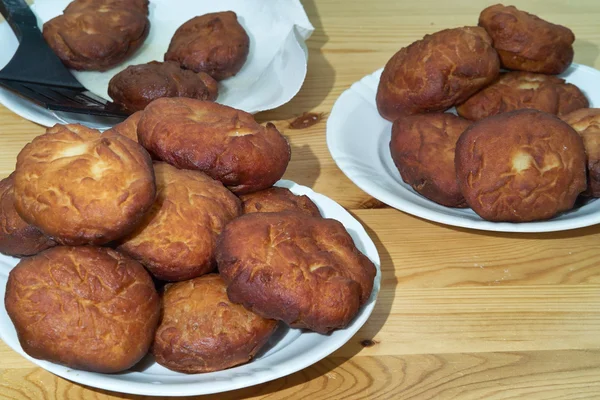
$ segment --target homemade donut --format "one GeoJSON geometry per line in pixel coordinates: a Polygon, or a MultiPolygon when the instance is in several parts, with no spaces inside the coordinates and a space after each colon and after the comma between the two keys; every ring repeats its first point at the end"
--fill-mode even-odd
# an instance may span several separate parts
{"type": "Polygon", "coordinates": [[[464,27],[443,30],[425,37],[398,51],[387,63],[382,73],[376,96],[377,107],[381,116],[392,121],[403,115],[437,111],[443,111],[466,100],[472,95],[493,81],[499,75],[499,61],[497,53],[492,47],[492,40],[482,27],[464,27]]]}
{"type": "Polygon", "coordinates": [[[0,252],[6,255],[20,257],[25,256],[29,256],[56,245],[52,239],[44,235],[40,230],[24,221],[18,214],[14,207],[13,188],[14,172],[6,178],[0,181],[0,252]]]}
{"type": "Polygon", "coordinates": [[[156,333],[152,351],[157,363],[171,370],[186,373],[201,373],[221,370],[249,362],[267,341],[277,326],[277,321],[263,318],[230,301],[227,296],[226,285],[218,274],[210,274],[199,278],[166,285],[162,300],[162,320],[156,333]]]}
{"type": "Polygon", "coordinates": [[[282,177],[289,162],[291,154],[289,144],[272,123],[268,123],[265,127],[257,123],[252,115],[240,110],[211,102],[179,97],[181,98],[159,98],[147,106],[138,126],[138,140],[154,157],[182,169],[196,169],[204,172],[212,178],[220,181],[236,194],[250,193],[270,187],[282,177]]]}
{"type": "Polygon", "coordinates": [[[124,70],[115,75],[109,82],[108,93],[115,103],[121,105],[126,109],[132,112],[143,110],[151,101],[161,97],[185,97],[213,101],[217,98],[218,90],[218,83],[207,74],[203,72],[196,73],[192,71],[182,69],[178,63],[170,61],[164,63],[153,61],[146,64],[129,66],[124,70]]]}
{"type": "Polygon", "coordinates": [[[163,162],[154,164],[157,189],[157,197],[152,209],[145,217],[141,225],[130,235],[120,242],[118,249],[142,263],[158,279],[169,281],[178,281],[200,276],[211,271],[216,267],[214,256],[217,238],[226,224],[242,213],[239,199],[221,184],[199,171],[181,170],[163,162]]]}
{"type": "Polygon", "coordinates": [[[459,186],[469,206],[484,219],[492,221],[524,222],[548,219],[573,207],[578,195],[586,189],[586,157],[582,139],[570,126],[553,115],[535,110],[518,110],[486,118],[475,123],[463,133],[457,142],[455,164],[459,186]]]}
{"type": "Polygon", "coordinates": [[[24,259],[10,272],[6,289],[5,304],[7,312],[14,325],[23,350],[32,357],[64,365],[70,368],[103,373],[114,373],[128,369],[138,362],[147,352],[153,339],[160,315],[160,302],[151,277],[139,263],[107,248],[84,246],[76,247],[58,246],[34,256],[24,259]]]}
{"type": "Polygon", "coordinates": [[[499,79],[470,98],[464,103],[456,108],[459,115],[470,120],[479,120],[497,114],[526,108],[535,109],[557,115],[565,114],[578,109],[588,107],[589,103],[582,91],[574,85],[567,83],[562,79],[554,76],[524,72],[508,72],[501,75],[499,79]]]}
{"type": "Polygon", "coordinates": [[[16,210],[25,221],[36,226],[46,234],[61,244],[71,245],[92,244],[104,244],[128,234],[135,228],[155,200],[155,185],[151,159],[147,152],[138,144],[119,134],[101,134],[97,131],[80,125],[61,125],[57,124],[25,146],[18,155],[14,181],[14,197],[16,210]]]}
{"type": "Polygon", "coordinates": [[[309,216],[296,212],[281,212],[277,213],[252,213],[241,216],[227,225],[219,238],[217,249],[217,261],[220,274],[226,283],[229,299],[266,318],[281,320],[294,328],[304,328],[321,333],[344,327],[353,319],[359,309],[368,299],[372,290],[376,269],[372,262],[357,249],[352,239],[341,223],[335,220],[309,216]]]}
{"type": "Polygon", "coordinates": [[[93,70],[104,71],[122,62],[135,52],[143,43],[149,32],[150,24],[148,17],[148,0],[75,0],[69,4],[62,14],[50,20],[43,25],[43,37],[54,52],[67,67],[78,70],[93,70]]]}
{"type": "Polygon", "coordinates": [[[443,113],[431,113],[402,117],[393,122],[390,149],[392,158],[404,182],[411,186],[414,190],[429,199],[439,204],[450,207],[463,207],[467,206],[458,186],[454,165],[455,149],[456,142],[465,129],[470,125],[469,121],[451,114],[443,113]]]}
{"type": "Polygon", "coordinates": [[[286,188],[278,187],[273,187],[261,191],[240,196],[242,203],[242,209],[244,214],[256,212],[270,212],[295,211],[319,218],[321,215],[317,206],[312,202],[308,196],[304,195],[296,195],[286,188]]]}
{"type": "Polygon", "coordinates": [[[574,111],[560,118],[566,122],[580,134],[583,140],[587,158],[588,188],[583,194],[589,196],[600,197],[600,109],[596,108],[587,108],[574,111]]]}
{"type": "Polygon", "coordinates": [[[183,68],[198,72],[205,72],[217,80],[222,80],[237,74],[246,61],[249,51],[249,38],[245,30],[239,23],[236,14],[232,11],[227,11],[206,14],[191,19],[179,27],[172,38],[164,58],[165,61],[174,61],[180,64],[183,68]]]}
{"type": "Polygon", "coordinates": [[[494,47],[498,53],[503,68],[517,70],[547,74],[559,74],[565,71],[572,61],[574,56],[573,44],[575,37],[571,30],[563,26],[550,23],[534,15],[519,10],[513,6],[505,6],[501,4],[497,4],[484,9],[481,13],[479,19],[479,26],[483,27],[492,38],[494,47]]]}

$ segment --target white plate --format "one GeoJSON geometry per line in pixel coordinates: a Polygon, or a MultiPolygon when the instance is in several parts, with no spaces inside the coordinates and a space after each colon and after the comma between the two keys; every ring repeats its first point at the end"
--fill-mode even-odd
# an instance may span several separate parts
{"type": "MultiPolygon", "coordinates": [[[[349,326],[326,335],[284,327],[282,323],[267,345],[253,361],[247,364],[222,371],[202,374],[188,375],[171,371],[157,364],[148,356],[130,371],[118,374],[101,374],[70,369],[53,363],[32,358],[25,354],[20,345],[13,325],[6,312],[4,305],[0,308],[0,336],[5,343],[32,362],[53,373],[69,380],[90,386],[118,392],[146,395],[178,396],[208,394],[238,389],[262,383],[291,374],[315,363],[327,356],[350,340],[357,331],[367,320],[373,310],[380,287],[380,260],[376,247],[360,223],[338,204],[324,195],[316,193],[309,188],[282,179],[276,186],[287,187],[295,194],[308,196],[317,205],[323,217],[337,219],[345,226],[359,250],[367,256],[376,266],[377,270],[372,293],[369,299],[349,326]]],[[[9,272],[17,263],[19,259],[0,255],[0,298],[4,299],[6,285],[9,272]]]]}
{"type": "MultiPolygon", "coordinates": [[[[483,230],[509,232],[543,232],[567,230],[588,226],[600,223],[600,201],[591,201],[584,205],[562,214],[550,220],[526,223],[510,223],[485,221],[470,209],[463,209],[444,207],[429,200],[419,194],[403,181],[391,158],[389,147],[392,123],[380,117],[376,107],[375,97],[382,69],[357,81],[337,99],[327,123],[327,143],[330,153],[340,169],[359,187],[370,195],[391,206],[407,213],[436,222],[461,227],[483,230]]],[[[600,71],[583,65],[573,64],[560,77],[580,88],[590,101],[590,107],[600,107],[600,71]]]]}
{"type": "MultiPolygon", "coordinates": [[[[194,16],[217,11],[234,10],[250,38],[250,51],[247,61],[240,72],[235,76],[220,82],[218,102],[252,113],[272,109],[288,102],[299,90],[306,76],[308,53],[305,42],[314,30],[299,0],[255,0],[251,2],[239,0],[200,1],[194,0],[151,0],[149,16],[151,26],[149,35],[142,47],[128,60],[116,67],[104,72],[72,72],[85,87],[102,97],[109,99],[107,91],[109,79],[129,65],[145,63],[154,60],[161,61],[173,34],[180,25],[194,16]]],[[[116,120],[81,116],[75,114],[55,113],[24,100],[0,87],[0,103],[22,117],[46,126],[68,122],[80,122],[92,127],[102,129],[113,125],[116,120]]],[[[38,18],[38,25],[60,14],[71,0],[35,0],[32,9],[38,18]]],[[[18,46],[16,37],[6,22],[0,24],[0,69],[9,62],[18,46]]]]}

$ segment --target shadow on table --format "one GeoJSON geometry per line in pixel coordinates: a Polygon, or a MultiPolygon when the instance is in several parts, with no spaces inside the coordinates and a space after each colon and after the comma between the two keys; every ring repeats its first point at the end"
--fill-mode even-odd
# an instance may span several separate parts
{"type": "Polygon", "coordinates": [[[263,112],[256,114],[256,119],[260,122],[272,120],[277,120],[292,119],[312,110],[322,103],[332,89],[335,79],[335,71],[329,62],[325,58],[321,49],[324,44],[328,42],[328,37],[325,32],[314,0],[301,0],[311,23],[316,29],[306,43],[309,50],[307,75],[303,84],[298,94],[287,103],[273,110],[263,112]]]}
{"type": "Polygon", "coordinates": [[[298,184],[312,188],[320,174],[320,163],[318,158],[309,145],[305,144],[301,146],[296,146],[291,143],[291,149],[292,157],[283,178],[293,181],[298,184]]]}

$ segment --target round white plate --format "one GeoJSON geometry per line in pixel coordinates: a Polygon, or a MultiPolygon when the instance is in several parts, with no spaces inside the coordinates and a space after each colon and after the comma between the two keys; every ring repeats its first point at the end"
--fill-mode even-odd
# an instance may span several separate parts
{"type": "MultiPolygon", "coordinates": [[[[89,90],[110,101],[107,91],[109,80],[116,74],[130,65],[145,63],[154,60],[162,61],[172,36],[177,28],[192,17],[210,12],[233,10],[250,37],[250,49],[247,61],[240,72],[235,76],[220,82],[217,102],[252,113],[272,109],[288,102],[299,90],[306,76],[308,53],[305,42],[314,30],[299,0],[255,0],[251,2],[239,0],[200,1],[194,0],[151,0],[149,14],[151,26],[149,35],[142,47],[130,58],[123,63],[105,72],[82,72],[72,71],[77,79],[89,90]]],[[[110,127],[120,120],[52,112],[20,98],[4,88],[0,88],[0,103],[19,115],[42,125],[51,126],[56,123],[79,122],[98,129],[110,127]]],[[[71,0],[35,0],[32,9],[38,18],[38,26],[61,13],[71,0]]],[[[10,61],[18,46],[18,42],[8,23],[2,22],[0,28],[0,69],[10,61]]]]}
{"type": "MultiPolygon", "coordinates": [[[[403,181],[391,158],[389,147],[392,123],[381,117],[377,110],[375,98],[382,69],[357,81],[337,99],[327,123],[327,143],[330,153],[340,169],[359,187],[368,194],[393,207],[410,214],[433,221],[454,226],[483,230],[509,232],[543,232],[567,230],[588,226],[600,223],[600,201],[592,201],[547,221],[524,223],[513,223],[485,221],[470,209],[462,209],[445,207],[431,201],[419,194],[403,181]]],[[[600,71],[583,65],[572,64],[560,77],[580,88],[589,99],[590,107],[600,107],[600,71]]]]}
{"type": "MultiPolygon", "coordinates": [[[[25,354],[20,345],[13,325],[6,312],[4,304],[0,308],[0,336],[4,342],[20,354],[41,367],[57,375],[75,382],[98,388],[125,393],[147,395],[180,396],[216,393],[247,387],[279,378],[291,374],[315,363],[327,356],[350,340],[357,331],[367,320],[373,310],[380,287],[380,260],[376,247],[360,223],[338,204],[324,195],[316,193],[309,188],[282,179],[276,186],[289,188],[295,194],[308,196],[318,207],[323,217],[335,219],[341,222],[349,232],[359,250],[367,256],[377,267],[372,294],[353,321],[344,329],[337,330],[327,335],[295,329],[291,329],[281,324],[268,343],[255,359],[247,364],[226,370],[211,373],[188,375],[171,371],[157,364],[148,356],[130,371],[117,374],[102,374],[75,370],[49,362],[35,359],[25,354]]],[[[4,299],[6,285],[9,272],[17,263],[19,259],[0,255],[0,298],[4,299]]]]}

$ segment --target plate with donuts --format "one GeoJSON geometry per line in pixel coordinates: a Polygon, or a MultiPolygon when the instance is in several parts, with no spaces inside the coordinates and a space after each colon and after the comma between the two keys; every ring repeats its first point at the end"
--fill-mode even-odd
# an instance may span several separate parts
{"type": "Polygon", "coordinates": [[[360,223],[334,201],[292,181],[281,180],[292,155],[287,140],[272,123],[260,124],[247,112],[210,101],[180,97],[158,99],[113,128],[103,132],[77,124],[57,124],[27,144],[18,154],[14,172],[0,183],[0,292],[5,304],[0,310],[0,338],[17,352],[52,373],[81,384],[131,394],[177,396],[216,393],[250,386],[288,375],[321,360],[346,343],[365,324],[374,307],[380,284],[379,258],[376,247],[360,223]]]}
{"type": "Polygon", "coordinates": [[[483,230],[509,232],[542,232],[574,229],[600,223],[600,202],[595,200],[600,194],[600,107],[600,71],[573,62],[575,36],[571,30],[514,7],[497,4],[482,11],[477,25],[447,29],[430,34],[399,50],[383,68],[355,83],[337,99],[327,123],[327,144],[333,158],[341,170],[361,189],[384,203],[415,216],[448,225],[483,230]]]}
{"type": "MultiPolygon", "coordinates": [[[[286,103],[298,92],[306,76],[308,52],[305,43],[314,30],[300,2],[296,0],[276,2],[261,1],[252,3],[236,0],[212,2],[157,0],[35,0],[30,7],[38,19],[38,25],[48,45],[86,89],[132,113],[141,109],[155,98],[180,96],[215,101],[252,113],[272,109],[286,103]]],[[[118,123],[120,119],[50,111],[20,98],[7,90],[0,88],[0,102],[18,115],[45,126],[51,126],[57,123],[81,123],[97,129],[106,129],[118,123]]],[[[18,47],[18,41],[10,27],[0,19],[0,69],[8,63],[18,47]]]]}

